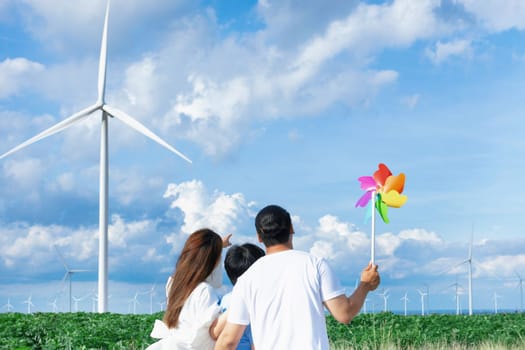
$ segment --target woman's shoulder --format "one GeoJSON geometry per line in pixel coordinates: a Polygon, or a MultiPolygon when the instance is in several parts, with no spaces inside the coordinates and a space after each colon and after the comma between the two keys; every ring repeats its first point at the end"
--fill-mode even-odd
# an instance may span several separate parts
{"type": "Polygon", "coordinates": [[[215,300],[219,300],[219,297],[217,292],[215,288],[208,283],[206,282],[202,282],[197,285],[189,297],[197,299],[215,300]]]}

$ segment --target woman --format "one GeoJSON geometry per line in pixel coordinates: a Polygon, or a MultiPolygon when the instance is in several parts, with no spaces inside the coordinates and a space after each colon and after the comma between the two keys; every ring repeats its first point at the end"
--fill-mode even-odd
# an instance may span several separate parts
{"type": "Polygon", "coordinates": [[[147,350],[170,349],[205,350],[213,348],[224,322],[217,322],[220,311],[218,303],[219,299],[214,289],[220,287],[222,283],[221,254],[222,248],[230,245],[229,239],[231,234],[222,239],[218,234],[209,229],[201,229],[191,234],[188,238],[177,261],[174,273],[169,279],[166,287],[167,295],[167,308],[162,322],[157,320],[150,336],[163,339],[149,346],[147,350]]]}

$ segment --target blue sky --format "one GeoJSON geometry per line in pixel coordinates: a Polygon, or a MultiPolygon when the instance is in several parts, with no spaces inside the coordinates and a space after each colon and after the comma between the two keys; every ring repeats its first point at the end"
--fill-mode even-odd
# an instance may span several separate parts
{"type": "MultiPolygon", "coordinates": [[[[386,163],[395,174],[405,172],[407,205],[390,211],[391,224],[376,223],[377,258],[382,276],[380,291],[369,296],[369,307],[383,308],[382,289],[389,289],[389,309],[400,310],[405,291],[410,299],[408,309],[420,310],[418,289],[430,289],[430,309],[455,309],[454,282],[467,289],[466,265],[457,265],[467,258],[470,235],[474,231],[474,309],[492,309],[494,292],[501,296],[498,307],[514,310],[521,307],[517,275],[525,276],[525,240],[522,223],[525,193],[523,183],[525,55],[525,6],[521,0],[391,1],[243,1],[242,8],[225,1],[112,0],[110,18],[106,101],[135,117],[194,161],[192,166],[115,120],[110,120],[110,180],[109,311],[130,312],[129,299],[156,284],[155,306],[162,300],[162,287],[188,234],[205,225],[221,233],[233,232],[233,243],[254,242],[253,217],[265,204],[281,204],[293,214],[296,228],[295,247],[327,258],[351,293],[360,270],[369,260],[370,226],[364,223],[364,210],[353,206],[362,193],[356,178],[373,173],[379,163],[386,163]]],[[[0,304],[11,303],[18,312],[27,310],[22,301],[32,295],[36,310],[49,311],[56,297],[59,310],[65,310],[64,269],[52,246],[57,245],[71,267],[91,270],[73,276],[73,296],[87,296],[97,286],[99,117],[89,120],[0,160],[0,304]]],[[[0,154],[96,101],[98,60],[105,1],[67,1],[7,0],[0,4],[0,154]]],[[[149,311],[149,298],[142,294],[138,312],[149,311]]],[[[88,296],[78,309],[92,310],[88,296]]]]}

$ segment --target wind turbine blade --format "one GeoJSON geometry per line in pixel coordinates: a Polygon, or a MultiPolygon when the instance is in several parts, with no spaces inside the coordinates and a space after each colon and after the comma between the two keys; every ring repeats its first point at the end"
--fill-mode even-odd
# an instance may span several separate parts
{"type": "Polygon", "coordinates": [[[468,260],[472,261],[472,252],[473,240],[474,228],[474,224],[472,224],[472,229],[470,242],[469,247],[469,255],[468,260]]]}
{"type": "Polygon", "coordinates": [[[190,159],[163,140],[135,119],[123,112],[115,108],[111,107],[107,105],[103,105],[102,109],[112,116],[120,120],[132,128],[146,136],[169,150],[185,160],[190,163],[193,163],[190,159]]]}
{"type": "MultiPolygon", "coordinates": [[[[63,257],[58,249],[56,245],[53,245],[54,248],[59,258],[66,270],[66,275],[71,271],[68,267],[63,257]]],[[[64,278],[65,280],[65,277],[64,278]]]]}
{"type": "Polygon", "coordinates": [[[40,140],[59,132],[64,130],[71,126],[83,118],[87,116],[100,107],[97,103],[97,105],[93,105],[79,112],[74,114],[66,119],[45,130],[37,135],[17,146],[0,156],[0,160],[1,159],[40,140]]]}
{"type": "Polygon", "coordinates": [[[107,33],[109,17],[110,0],[108,0],[107,4],[104,25],[102,38],[101,43],[100,55],[99,62],[98,85],[98,104],[104,104],[105,94],[106,73],[107,61],[107,33]]]}

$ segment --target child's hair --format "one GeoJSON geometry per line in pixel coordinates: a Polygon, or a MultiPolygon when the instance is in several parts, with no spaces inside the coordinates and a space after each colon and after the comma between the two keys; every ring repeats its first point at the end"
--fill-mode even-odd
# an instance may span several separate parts
{"type": "Polygon", "coordinates": [[[222,237],[210,229],[202,229],[193,233],[188,237],[176,264],[175,270],[172,276],[172,283],[168,295],[168,302],[167,309],[164,316],[164,321],[169,328],[175,328],[178,324],[179,316],[186,300],[194,289],[209,276],[220,261],[222,249],[222,237]]]}
{"type": "Polygon", "coordinates": [[[225,263],[225,269],[230,280],[234,286],[238,278],[257,260],[265,255],[265,251],[256,245],[250,243],[246,243],[242,245],[234,245],[230,247],[226,255],[224,265],[225,263]]]}

